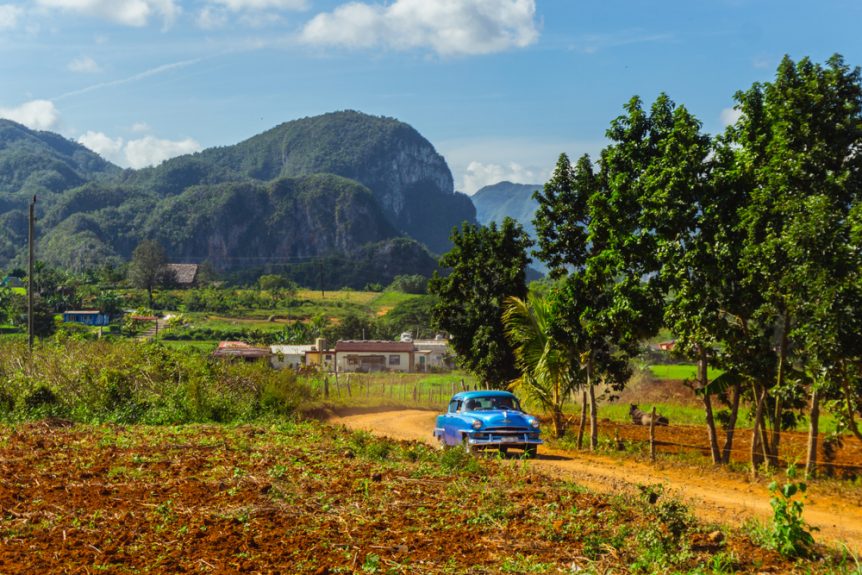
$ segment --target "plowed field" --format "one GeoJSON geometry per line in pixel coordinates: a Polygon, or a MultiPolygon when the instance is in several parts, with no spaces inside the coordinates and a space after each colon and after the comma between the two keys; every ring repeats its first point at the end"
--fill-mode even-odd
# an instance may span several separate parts
{"type": "Polygon", "coordinates": [[[672,505],[587,493],[573,484],[545,477],[519,461],[478,461],[456,450],[440,453],[420,443],[380,441],[368,435],[312,423],[270,426],[109,427],[73,426],[53,421],[0,428],[0,573],[5,575],[67,573],[287,573],[574,573],[590,567],[599,572],[662,571],[660,560],[681,573],[706,564],[742,572],[775,573],[806,572],[810,563],[798,567],[751,543],[746,537],[696,527],[672,505]]]}

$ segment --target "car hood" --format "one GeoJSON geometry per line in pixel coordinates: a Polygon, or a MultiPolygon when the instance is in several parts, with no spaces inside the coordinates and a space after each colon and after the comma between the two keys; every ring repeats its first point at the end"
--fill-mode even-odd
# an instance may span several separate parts
{"type": "Polygon", "coordinates": [[[484,427],[530,427],[530,420],[534,418],[524,413],[516,411],[492,410],[484,411],[470,412],[464,415],[481,420],[484,427]]]}

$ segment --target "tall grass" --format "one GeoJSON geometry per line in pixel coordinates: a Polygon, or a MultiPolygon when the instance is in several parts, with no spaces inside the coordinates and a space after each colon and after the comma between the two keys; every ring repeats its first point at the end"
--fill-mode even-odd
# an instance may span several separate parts
{"type": "Polygon", "coordinates": [[[39,344],[30,356],[24,343],[5,343],[0,350],[0,420],[10,422],[46,417],[58,417],[92,423],[108,422],[127,423],[174,424],[197,422],[236,422],[289,415],[313,396],[313,390],[290,371],[277,371],[262,363],[227,362],[215,360],[194,350],[169,349],[157,343],[85,341],[39,344]]]}

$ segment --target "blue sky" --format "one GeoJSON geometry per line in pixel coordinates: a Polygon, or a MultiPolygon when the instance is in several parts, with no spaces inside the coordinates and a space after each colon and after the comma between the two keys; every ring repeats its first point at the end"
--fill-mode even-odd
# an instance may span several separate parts
{"type": "Polygon", "coordinates": [[[504,179],[526,183],[543,183],[560,152],[596,154],[603,146],[605,129],[633,94],[650,103],[662,90],[695,113],[710,133],[719,132],[732,116],[733,94],[757,81],[769,80],[783,54],[823,61],[837,51],[852,65],[862,65],[862,0],[603,0],[386,0],[0,0],[0,114],[35,128],[56,131],[81,142],[119,165],[138,167],[211,146],[230,145],[291,119],[344,109],[394,117],[413,125],[448,159],[458,189],[472,194],[478,187],[504,179]]]}

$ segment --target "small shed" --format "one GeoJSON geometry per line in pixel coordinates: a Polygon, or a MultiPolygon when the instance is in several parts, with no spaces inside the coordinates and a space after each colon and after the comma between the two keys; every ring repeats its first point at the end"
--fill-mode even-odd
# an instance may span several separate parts
{"type": "Polygon", "coordinates": [[[90,326],[107,326],[110,322],[110,315],[101,313],[99,310],[69,310],[62,313],[63,321],[69,323],[78,323],[90,326]]]}
{"type": "Polygon", "coordinates": [[[4,278],[0,282],[0,286],[11,288],[21,288],[25,287],[24,281],[16,276],[9,275],[4,278]]]}
{"type": "Polygon", "coordinates": [[[270,346],[271,353],[270,362],[273,367],[277,369],[289,368],[296,369],[300,369],[306,365],[306,356],[307,352],[314,350],[316,346],[308,344],[309,345],[274,345],[270,346]]]}
{"type": "Polygon", "coordinates": [[[199,267],[198,264],[169,263],[165,265],[164,271],[171,276],[178,287],[190,287],[194,286],[196,281],[199,267]]]}

